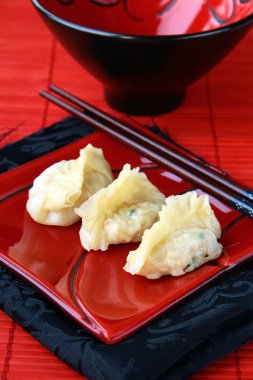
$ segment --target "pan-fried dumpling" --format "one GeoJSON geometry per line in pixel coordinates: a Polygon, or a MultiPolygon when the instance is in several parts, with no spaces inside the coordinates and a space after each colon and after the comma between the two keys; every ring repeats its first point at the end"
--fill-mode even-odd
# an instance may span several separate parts
{"type": "Polygon", "coordinates": [[[80,232],[80,237],[83,247],[88,250],[106,250],[110,244],[126,243],[132,241],[140,241],[144,230],[150,227],[158,218],[158,213],[165,201],[165,197],[147,178],[145,174],[139,172],[139,168],[131,169],[130,165],[126,164],[116,180],[106,188],[100,190],[85,202],[76,212],[82,219],[82,226],[80,232]]]}
{"type": "Polygon", "coordinates": [[[80,155],[77,159],[65,160],[55,163],[42,172],[34,181],[33,186],[30,190],[27,205],[27,211],[34,220],[39,223],[49,225],[67,226],[74,223],[79,219],[78,215],[74,212],[74,208],[79,206],[93,194],[113,181],[112,173],[109,164],[104,158],[102,150],[94,147],[90,144],[80,151],[80,155]]]}
{"type": "Polygon", "coordinates": [[[150,279],[156,279],[164,275],[169,274],[173,276],[179,276],[191,271],[208,261],[219,257],[222,251],[222,245],[216,241],[221,236],[221,230],[220,225],[209,203],[208,195],[202,195],[198,197],[196,192],[189,192],[182,195],[167,197],[166,203],[159,214],[160,219],[149,229],[145,231],[140,245],[135,251],[131,251],[127,258],[127,262],[124,268],[128,273],[142,275],[150,279]]]}

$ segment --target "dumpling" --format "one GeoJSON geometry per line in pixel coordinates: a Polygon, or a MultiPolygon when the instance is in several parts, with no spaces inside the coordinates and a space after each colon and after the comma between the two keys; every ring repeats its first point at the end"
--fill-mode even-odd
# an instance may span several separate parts
{"type": "Polygon", "coordinates": [[[147,178],[145,174],[139,172],[139,168],[131,169],[130,165],[126,164],[116,180],[110,184],[107,188],[102,189],[95,194],[75,211],[82,219],[82,226],[80,232],[80,237],[83,247],[88,250],[107,250],[109,244],[113,244],[124,243],[132,241],[140,241],[144,230],[150,227],[158,218],[158,213],[165,201],[165,197],[147,178]]]}
{"type": "Polygon", "coordinates": [[[32,188],[30,190],[26,208],[32,219],[39,223],[47,225],[67,226],[72,224],[79,220],[78,215],[74,212],[74,208],[79,206],[92,195],[102,188],[106,186],[113,181],[113,177],[110,166],[104,157],[101,149],[95,148],[89,143],[84,149],[80,150],[80,154],[77,159],[65,160],[55,163],[42,172],[34,181],[32,188]]]}
{"type": "Polygon", "coordinates": [[[216,241],[221,236],[221,230],[220,225],[209,203],[208,196],[204,195],[198,196],[196,192],[188,192],[182,195],[171,196],[166,199],[166,203],[159,214],[160,219],[150,229],[145,231],[141,243],[137,249],[129,253],[124,270],[132,274],[137,274],[142,275],[150,279],[155,279],[167,274],[174,276],[179,276],[191,271],[208,261],[218,258],[222,251],[222,245],[216,241]]]}

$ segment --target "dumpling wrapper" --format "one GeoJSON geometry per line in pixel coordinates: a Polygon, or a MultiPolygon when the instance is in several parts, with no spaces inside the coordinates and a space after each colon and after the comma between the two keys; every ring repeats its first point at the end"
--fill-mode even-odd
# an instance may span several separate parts
{"type": "Polygon", "coordinates": [[[218,258],[222,251],[222,245],[216,241],[221,236],[221,230],[220,225],[209,203],[208,196],[204,195],[198,196],[196,192],[188,192],[182,195],[171,196],[166,199],[166,203],[159,214],[160,219],[150,229],[145,231],[141,243],[137,249],[129,253],[124,270],[132,274],[136,274],[144,276],[150,279],[156,279],[164,275],[179,276],[191,271],[208,261],[218,258]]]}
{"type": "Polygon", "coordinates": [[[95,148],[89,143],[84,149],[80,150],[80,154],[77,159],[67,160],[63,160],[52,165],[42,172],[34,181],[33,186],[30,190],[26,208],[32,219],[39,223],[47,225],[68,226],[79,220],[79,216],[74,212],[74,208],[77,207],[89,198],[93,194],[113,181],[113,177],[111,169],[104,157],[101,149],[95,148]]]}
{"type": "Polygon", "coordinates": [[[82,226],[80,230],[80,237],[82,245],[86,250],[107,250],[110,244],[126,243],[132,241],[140,241],[144,230],[148,228],[158,219],[158,215],[161,208],[165,201],[165,197],[148,179],[145,174],[139,172],[139,168],[131,169],[130,165],[126,164],[118,177],[106,188],[100,190],[90,198],[79,208],[74,211],[82,218],[82,226]]]}

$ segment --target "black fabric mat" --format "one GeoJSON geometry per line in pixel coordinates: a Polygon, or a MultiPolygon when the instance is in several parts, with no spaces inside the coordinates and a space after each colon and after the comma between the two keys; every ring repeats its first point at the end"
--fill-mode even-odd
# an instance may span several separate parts
{"type": "MultiPolygon", "coordinates": [[[[164,314],[125,340],[114,345],[106,345],[96,338],[66,315],[32,287],[5,268],[0,265],[0,307],[20,325],[63,361],[90,379],[100,380],[144,380],[159,379],[180,380],[189,379],[191,375],[230,352],[240,347],[253,338],[253,263],[248,263],[225,275],[204,289],[164,314]]],[[[5,171],[73,141],[92,132],[94,130],[77,119],[71,117],[22,140],[6,147],[1,150],[0,161],[0,171],[5,171]]]]}

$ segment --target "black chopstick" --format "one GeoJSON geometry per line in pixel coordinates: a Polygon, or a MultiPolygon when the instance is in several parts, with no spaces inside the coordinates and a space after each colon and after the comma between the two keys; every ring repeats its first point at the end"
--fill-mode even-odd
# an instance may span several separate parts
{"type": "Polygon", "coordinates": [[[64,90],[52,84],[49,89],[69,101],[76,106],[80,107],[84,111],[88,112],[88,114],[93,115],[115,127],[119,128],[124,133],[142,143],[147,144],[152,150],[160,153],[174,162],[179,164],[200,175],[206,177],[219,184],[224,188],[226,188],[233,193],[237,194],[244,200],[253,204],[253,192],[243,188],[237,183],[221,173],[212,168],[207,168],[207,166],[193,159],[174,149],[160,139],[156,139],[154,135],[147,136],[147,130],[143,127],[139,126],[139,130],[124,124],[121,121],[91,105],[83,100],[64,90]]]}
{"type": "Polygon", "coordinates": [[[127,129],[126,133],[123,134],[121,128],[119,128],[120,122],[117,129],[112,128],[111,122],[107,125],[104,118],[95,118],[91,108],[89,109],[89,113],[84,113],[83,106],[78,105],[83,109],[79,109],[59,98],[43,90],[40,91],[40,95],[74,115],[114,138],[161,165],[167,169],[172,171],[181,177],[205,190],[228,204],[235,209],[253,219],[253,205],[240,198],[232,193],[227,191],[214,181],[213,176],[209,176],[209,178],[204,178],[198,175],[194,172],[176,162],[173,161],[167,157],[161,152],[156,149],[151,149],[150,140],[149,138],[140,141],[140,136],[138,135],[134,141],[133,134],[129,133],[128,128],[124,125],[127,129]]]}

